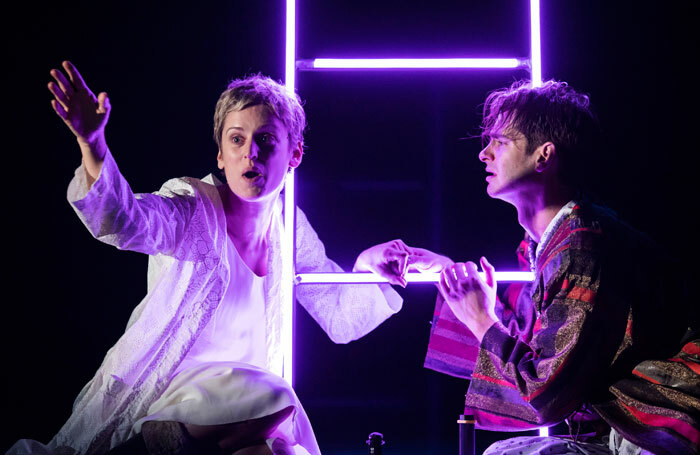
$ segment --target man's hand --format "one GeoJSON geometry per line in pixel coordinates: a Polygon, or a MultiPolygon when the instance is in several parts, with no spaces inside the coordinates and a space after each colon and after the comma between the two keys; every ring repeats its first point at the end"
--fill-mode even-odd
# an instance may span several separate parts
{"type": "Polygon", "coordinates": [[[443,271],[438,286],[441,294],[457,318],[469,328],[480,342],[483,338],[486,332],[498,319],[495,314],[495,306],[497,285],[494,274],[496,269],[482,256],[480,263],[486,278],[482,279],[478,273],[477,266],[473,262],[457,263],[443,271]]]}
{"type": "Polygon", "coordinates": [[[407,283],[404,276],[407,270],[408,260],[411,250],[402,240],[398,239],[368,248],[359,255],[353,268],[353,272],[373,272],[388,280],[390,284],[399,285],[405,287],[407,283]]]}
{"type": "Polygon", "coordinates": [[[96,97],[86,84],[77,69],[69,61],[64,61],[62,65],[68,77],[58,70],[52,69],[49,74],[56,80],[48,83],[48,89],[55,96],[51,103],[54,110],[76,137],[82,152],[85,165],[89,175],[95,180],[98,175],[107,149],[104,134],[105,129],[111,109],[110,103],[106,93],[102,92],[96,97]]]}

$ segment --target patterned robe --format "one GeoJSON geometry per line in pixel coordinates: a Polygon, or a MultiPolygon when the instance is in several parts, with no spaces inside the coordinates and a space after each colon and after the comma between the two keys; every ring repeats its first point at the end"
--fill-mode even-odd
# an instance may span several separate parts
{"type": "MultiPolygon", "coordinates": [[[[689,326],[697,327],[690,317],[694,314],[684,309],[677,277],[679,270],[650,239],[619,220],[608,209],[582,202],[558,220],[539,246],[528,240],[529,264],[536,277],[532,283],[510,289],[497,311],[501,321],[490,328],[481,343],[456,319],[442,299],[438,298],[425,367],[471,380],[466,398],[467,413],[475,414],[479,428],[510,431],[554,424],[570,417],[594,410],[627,439],[644,448],[659,454],[697,453],[700,440],[700,342],[696,333],[680,343],[689,326]]],[[[526,249],[521,245],[521,259],[526,249]]]]}
{"type": "MultiPolygon", "coordinates": [[[[230,272],[226,255],[226,217],[215,181],[211,176],[204,179],[184,178],[170,180],[155,194],[134,194],[109,152],[105,158],[99,178],[88,189],[85,167],[79,167],[68,188],[68,198],[80,218],[94,237],[117,248],[149,254],[148,293],[132,313],[125,332],[109,351],[97,372],[76,398],[71,416],[47,447],[30,440],[17,441],[14,453],[97,454],[116,446],[134,434],[134,423],[146,415],[149,408],[166,390],[178,367],[218,307],[229,285],[230,272]]],[[[401,308],[403,299],[388,285],[318,286],[309,285],[296,288],[295,296],[335,343],[346,343],[365,335],[401,308]]],[[[281,278],[282,198],[274,209],[270,230],[270,251],[264,285],[267,368],[275,374],[282,374],[282,354],[280,334],[283,322],[280,307],[285,298],[281,278]]],[[[316,271],[337,272],[343,270],[325,255],[325,248],[301,210],[297,209],[296,230],[296,272],[301,273],[316,271]]]]}

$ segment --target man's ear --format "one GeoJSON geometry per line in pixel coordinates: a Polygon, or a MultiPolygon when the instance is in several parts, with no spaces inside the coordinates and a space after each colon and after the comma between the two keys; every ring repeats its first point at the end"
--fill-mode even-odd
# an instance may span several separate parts
{"type": "Polygon", "coordinates": [[[545,142],[537,148],[534,152],[536,154],[537,160],[536,168],[537,172],[542,172],[553,165],[556,154],[556,149],[555,145],[551,142],[545,142]]]}
{"type": "Polygon", "coordinates": [[[303,144],[299,141],[292,150],[292,155],[290,159],[289,164],[290,168],[294,168],[298,167],[301,163],[303,156],[303,144]]]}

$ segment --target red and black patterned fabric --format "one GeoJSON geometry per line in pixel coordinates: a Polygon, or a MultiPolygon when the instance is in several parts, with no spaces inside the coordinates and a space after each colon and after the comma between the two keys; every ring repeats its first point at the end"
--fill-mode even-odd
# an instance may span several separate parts
{"type": "Polygon", "coordinates": [[[698,453],[700,419],[697,341],[686,344],[677,356],[681,340],[689,327],[696,325],[681,299],[676,267],[649,238],[622,222],[610,210],[590,204],[578,204],[554,229],[531,266],[535,274],[535,282],[508,291],[499,307],[501,322],[493,325],[480,344],[438,298],[425,367],[471,379],[465,403],[476,417],[478,427],[502,431],[510,431],[550,425],[575,416],[578,411],[593,409],[629,440],[654,453],[698,453]]]}

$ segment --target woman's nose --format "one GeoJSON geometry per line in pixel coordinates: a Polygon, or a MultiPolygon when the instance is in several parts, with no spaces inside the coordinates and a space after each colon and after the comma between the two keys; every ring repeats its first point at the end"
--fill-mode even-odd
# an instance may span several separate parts
{"type": "Polygon", "coordinates": [[[248,149],[246,154],[246,158],[253,160],[253,159],[257,159],[259,155],[259,148],[255,141],[251,141],[250,140],[248,149]]]}

